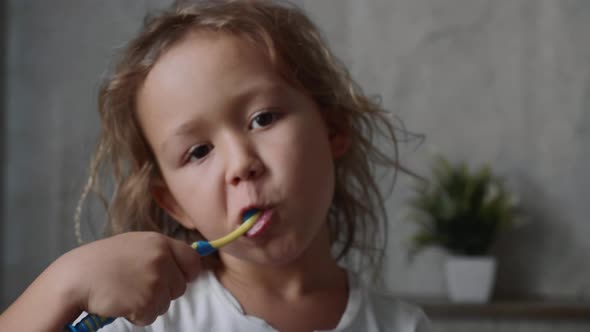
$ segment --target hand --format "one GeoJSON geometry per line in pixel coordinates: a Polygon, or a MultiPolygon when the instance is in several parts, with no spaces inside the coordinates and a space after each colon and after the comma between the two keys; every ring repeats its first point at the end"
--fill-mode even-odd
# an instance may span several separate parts
{"type": "Polygon", "coordinates": [[[200,270],[200,256],[188,245],[155,232],[131,232],[94,242],[76,249],[62,256],[59,271],[68,274],[67,281],[73,286],[72,293],[78,305],[82,310],[105,317],[125,317],[134,324],[143,326],[150,324],[160,315],[167,311],[171,301],[184,294],[187,284],[197,276],[200,270]]]}

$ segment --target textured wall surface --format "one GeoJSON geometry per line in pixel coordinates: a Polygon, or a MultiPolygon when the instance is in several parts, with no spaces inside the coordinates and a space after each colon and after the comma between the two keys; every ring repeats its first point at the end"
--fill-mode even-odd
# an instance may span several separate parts
{"type": "MultiPolygon", "coordinates": [[[[402,147],[402,162],[425,174],[430,149],[476,165],[490,161],[496,171],[508,179],[532,217],[530,223],[504,237],[497,250],[500,267],[496,291],[498,297],[530,295],[552,298],[579,299],[590,303],[590,221],[588,216],[590,199],[590,58],[590,2],[583,0],[365,0],[309,0],[301,1],[324,32],[334,50],[369,94],[381,94],[384,106],[400,116],[409,130],[427,135],[425,143],[417,150],[414,142],[402,147]]],[[[66,1],[7,0],[5,62],[5,124],[2,198],[2,298],[1,309],[11,302],[53,259],[74,246],[72,214],[85,178],[88,159],[97,133],[96,96],[99,81],[114,50],[136,31],[146,10],[169,1],[66,1]]],[[[443,252],[428,250],[410,264],[405,259],[407,240],[414,228],[402,220],[408,180],[401,177],[388,204],[391,220],[389,245],[384,274],[385,288],[398,293],[443,296],[446,292],[442,272],[443,252]]],[[[435,331],[587,331],[589,327],[583,323],[473,320],[436,322],[435,331]]]]}

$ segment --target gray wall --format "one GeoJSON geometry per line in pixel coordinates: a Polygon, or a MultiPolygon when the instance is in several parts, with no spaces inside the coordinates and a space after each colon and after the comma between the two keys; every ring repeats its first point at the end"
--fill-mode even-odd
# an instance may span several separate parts
{"type": "MultiPolygon", "coordinates": [[[[475,164],[492,162],[495,170],[508,178],[532,217],[531,223],[505,236],[498,250],[500,268],[497,297],[532,296],[590,301],[590,251],[588,209],[590,193],[590,55],[590,2],[582,0],[365,0],[303,0],[304,7],[314,17],[336,51],[368,93],[381,95],[385,107],[400,115],[410,130],[427,134],[426,144],[416,150],[414,145],[402,146],[403,161],[416,170],[426,173],[429,151],[435,150],[455,159],[463,159],[475,164]]],[[[170,1],[66,1],[7,0],[6,78],[5,93],[5,143],[2,193],[1,288],[3,295],[0,308],[4,308],[54,259],[74,246],[72,214],[86,175],[88,158],[97,134],[96,97],[98,83],[115,48],[135,32],[146,10],[170,1]]],[[[391,218],[390,245],[386,260],[383,288],[399,293],[441,297],[446,293],[442,273],[443,252],[427,250],[410,265],[405,258],[407,240],[414,229],[402,219],[409,180],[400,178],[393,197],[387,202],[391,218]]],[[[501,322],[477,320],[465,322],[438,322],[437,331],[550,331],[581,331],[589,326],[561,323],[519,321],[501,322]]]]}

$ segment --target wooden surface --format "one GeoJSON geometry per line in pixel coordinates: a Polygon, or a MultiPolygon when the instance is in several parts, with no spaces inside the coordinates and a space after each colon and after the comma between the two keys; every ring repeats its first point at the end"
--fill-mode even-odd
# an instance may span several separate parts
{"type": "Polygon", "coordinates": [[[590,303],[572,302],[530,302],[522,301],[512,302],[508,301],[502,302],[493,302],[484,304],[451,303],[439,301],[413,301],[423,308],[429,317],[436,318],[454,318],[458,319],[485,318],[520,319],[551,320],[586,320],[590,321],[590,303]]]}

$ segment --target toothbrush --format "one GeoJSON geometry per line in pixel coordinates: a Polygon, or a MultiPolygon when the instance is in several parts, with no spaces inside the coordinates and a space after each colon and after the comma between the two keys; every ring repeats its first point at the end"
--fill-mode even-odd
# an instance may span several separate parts
{"type": "Polygon", "coordinates": [[[223,237],[216,240],[210,242],[204,241],[199,241],[195,242],[191,245],[201,256],[205,256],[210,254],[222,247],[232,242],[247,232],[254,224],[259,217],[260,213],[257,209],[252,209],[245,212],[243,218],[244,222],[235,230],[223,237]]]}
{"type": "MultiPolygon", "coordinates": [[[[246,233],[255,223],[260,216],[260,212],[256,209],[252,209],[245,212],[243,218],[244,222],[236,229],[225,236],[216,240],[210,242],[204,241],[198,241],[191,244],[191,247],[197,251],[199,255],[206,256],[212,253],[235,240],[246,233]]],[[[113,322],[116,318],[108,317],[102,317],[92,314],[87,314],[81,321],[74,325],[70,324],[66,325],[65,331],[72,332],[94,332],[107,325],[113,322]]]]}

